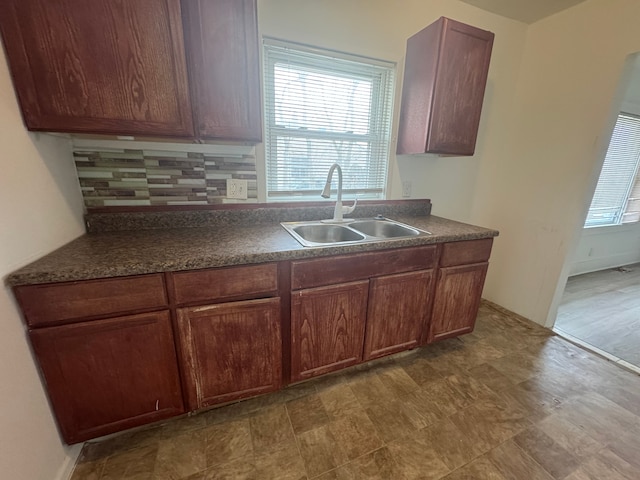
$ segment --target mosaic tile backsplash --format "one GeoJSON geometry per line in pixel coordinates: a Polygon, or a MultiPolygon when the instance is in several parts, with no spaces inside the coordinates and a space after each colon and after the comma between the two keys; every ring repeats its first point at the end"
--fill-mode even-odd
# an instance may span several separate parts
{"type": "Polygon", "coordinates": [[[226,196],[226,179],[246,179],[248,183],[248,200],[242,202],[257,202],[257,182],[255,157],[251,155],[225,156],[217,156],[206,153],[124,149],[94,150],[89,151],[76,149],[73,154],[83,196],[86,207],[164,205],[203,205],[224,203],[226,196]]]}

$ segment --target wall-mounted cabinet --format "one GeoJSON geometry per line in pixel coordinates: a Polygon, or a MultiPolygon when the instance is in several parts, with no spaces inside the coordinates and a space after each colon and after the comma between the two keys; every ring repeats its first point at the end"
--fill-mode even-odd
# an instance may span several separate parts
{"type": "Polygon", "coordinates": [[[178,0],[129,0],[125,2],[70,0],[7,0],[3,5],[0,27],[13,80],[25,123],[29,130],[76,133],[256,141],[260,141],[260,98],[258,80],[258,44],[255,0],[190,0],[182,3],[178,0]]]}
{"type": "Polygon", "coordinates": [[[256,0],[187,0],[182,2],[188,67],[194,114],[194,125],[199,138],[261,142],[262,138],[262,128],[256,0]]]}
{"type": "Polygon", "coordinates": [[[409,154],[432,153],[446,155],[470,156],[474,154],[493,42],[494,34],[441,16],[439,20],[409,38],[407,44],[398,137],[397,154],[409,154]]]}

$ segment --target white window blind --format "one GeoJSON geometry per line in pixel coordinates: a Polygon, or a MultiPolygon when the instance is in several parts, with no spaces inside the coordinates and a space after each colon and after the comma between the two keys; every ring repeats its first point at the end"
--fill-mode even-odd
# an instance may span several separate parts
{"type": "Polygon", "coordinates": [[[342,168],[345,199],[356,195],[360,198],[384,198],[390,141],[394,75],[394,64],[382,61],[325,51],[265,38],[264,48],[265,116],[265,147],[268,200],[318,200],[330,166],[337,162],[342,168]]]}
{"type": "Polygon", "coordinates": [[[585,223],[585,227],[612,225],[637,221],[640,216],[640,202],[633,195],[636,190],[640,190],[640,184],[638,180],[638,173],[640,157],[640,118],[627,114],[619,114],[611,139],[599,179],[585,223]]]}

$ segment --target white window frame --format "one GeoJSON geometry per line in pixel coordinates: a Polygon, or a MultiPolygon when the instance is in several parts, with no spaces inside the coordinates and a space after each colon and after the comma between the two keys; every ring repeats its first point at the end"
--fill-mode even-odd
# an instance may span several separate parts
{"type": "Polygon", "coordinates": [[[613,226],[634,222],[638,220],[625,221],[625,216],[630,214],[629,205],[631,193],[640,180],[640,116],[621,112],[618,116],[603,165],[598,182],[585,222],[585,228],[613,226]]]}
{"type": "MultiPolygon", "coordinates": [[[[266,200],[270,202],[287,201],[319,201],[329,167],[335,162],[341,165],[344,177],[343,198],[376,199],[385,199],[389,160],[396,63],[332,51],[266,37],[263,40],[264,83],[266,200]],[[310,128],[291,128],[284,125],[276,125],[276,103],[274,71],[276,65],[280,66],[290,64],[293,70],[314,71],[340,78],[350,78],[371,79],[371,107],[366,134],[325,129],[317,130],[310,128]],[[311,145],[307,151],[312,160],[305,156],[300,148],[295,147],[296,142],[311,145]],[[349,148],[360,152],[350,168],[349,148]],[[284,149],[278,146],[283,144],[294,145],[293,152],[285,156],[284,149]],[[290,181],[284,169],[297,175],[290,181]],[[302,171],[307,182],[299,182],[302,171]],[[317,145],[325,145],[324,149],[312,150],[317,145]],[[325,149],[327,145],[334,145],[334,151],[325,149]]],[[[305,108],[305,101],[301,100],[300,108],[305,108]]],[[[286,102],[285,109],[291,104],[286,102]]]]}

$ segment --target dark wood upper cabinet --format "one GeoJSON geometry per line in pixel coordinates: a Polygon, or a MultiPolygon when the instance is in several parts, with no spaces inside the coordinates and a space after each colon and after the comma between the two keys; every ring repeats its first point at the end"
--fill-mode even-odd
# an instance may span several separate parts
{"type": "Polygon", "coordinates": [[[1,3],[0,27],[11,72],[26,126],[30,130],[93,134],[124,135],[261,142],[261,105],[256,0],[57,0],[6,0],[1,3]]]}
{"type": "Polygon", "coordinates": [[[0,25],[11,72],[26,126],[29,130],[83,133],[194,137],[183,41],[180,5],[178,0],[130,0],[124,1],[102,0],[4,0],[0,25]]]}
{"type": "Polygon", "coordinates": [[[262,140],[261,104],[256,0],[182,0],[188,66],[197,135],[204,139],[217,139],[258,142],[262,140]]]}
{"type": "Polygon", "coordinates": [[[474,153],[483,100],[487,79],[494,34],[441,16],[439,20],[412,36],[407,43],[397,148],[397,154],[434,153],[438,154],[468,156],[474,153]]]}

